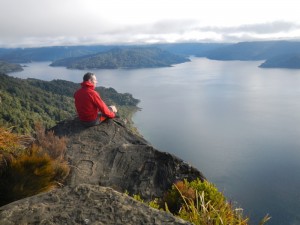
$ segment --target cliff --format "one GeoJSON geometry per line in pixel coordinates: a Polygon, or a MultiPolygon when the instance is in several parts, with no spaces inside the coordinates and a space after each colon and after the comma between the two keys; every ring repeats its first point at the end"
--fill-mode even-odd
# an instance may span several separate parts
{"type": "Polygon", "coordinates": [[[152,200],[156,197],[162,197],[165,191],[169,189],[175,181],[185,179],[192,180],[197,178],[206,179],[199,171],[175,156],[168,153],[158,151],[144,139],[128,130],[120,119],[107,120],[100,125],[87,128],[82,126],[78,119],[62,121],[52,129],[56,135],[68,137],[68,145],[67,156],[71,169],[70,173],[63,188],[17,201],[0,208],[0,217],[3,224],[131,224],[189,224],[175,217],[170,214],[150,208],[143,204],[122,193],[126,191],[130,194],[140,194],[144,200],[152,200]]]}

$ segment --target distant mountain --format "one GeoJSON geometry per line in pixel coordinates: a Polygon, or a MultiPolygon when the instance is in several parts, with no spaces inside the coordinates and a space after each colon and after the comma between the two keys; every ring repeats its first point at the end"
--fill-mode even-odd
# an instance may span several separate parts
{"type": "Polygon", "coordinates": [[[94,54],[98,52],[106,51],[116,46],[108,46],[100,45],[98,46],[59,46],[51,47],[29,48],[20,48],[10,49],[0,48],[0,60],[15,63],[27,63],[33,61],[52,61],[64,58],[71,57],[77,57],[90,54],[94,54]]]}
{"type": "Polygon", "coordinates": [[[95,68],[102,69],[133,68],[145,68],[164,67],[168,67],[175,64],[191,61],[186,57],[175,54],[169,52],[158,48],[152,47],[132,47],[128,48],[115,48],[106,52],[103,52],[96,54],[73,58],[69,58],[55,61],[50,66],[64,66],[68,68],[77,69],[91,69],[95,68]]]}
{"type": "Polygon", "coordinates": [[[279,55],[296,53],[300,52],[300,42],[284,41],[265,41],[261,42],[243,42],[225,46],[206,52],[205,57],[216,60],[265,60],[279,55]]]}
{"type": "Polygon", "coordinates": [[[268,59],[263,63],[258,67],[265,68],[285,68],[296,69],[300,69],[300,53],[298,54],[287,54],[281,55],[268,59]]]}
{"type": "Polygon", "coordinates": [[[161,48],[159,49],[162,49],[168,51],[172,53],[177,54],[188,56],[190,56],[205,57],[207,53],[216,49],[230,45],[231,44],[223,43],[174,43],[170,44],[154,44],[150,46],[161,48]]]}
{"type": "Polygon", "coordinates": [[[22,66],[18,64],[8,63],[4,61],[0,61],[0,74],[1,72],[4,73],[16,72],[21,71],[23,70],[22,66]]]}
{"type": "Polygon", "coordinates": [[[169,66],[174,64],[188,61],[187,57],[192,55],[198,57],[204,57],[215,60],[268,60],[267,64],[262,65],[262,67],[271,67],[298,68],[297,63],[291,63],[300,51],[300,41],[261,41],[259,42],[243,42],[231,44],[227,43],[181,43],[163,44],[141,45],[107,45],[89,46],[65,46],[17,49],[12,49],[0,48],[0,60],[13,63],[22,63],[34,61],[52,61],[54,66],[65,66],[69,68],[83,69],[88,68],[129,68],[160,67],[169,66]],[[284,55],[289,58],[278,61],[284,55]],[[290,61],[286,63],[280,61],[290,61]],[[276,65],[277,62],[280,64],[276,65]]]}
{"type": "Polygon", "coordinates": [[[157,47],[175,54],[180,54],[186,56],[195,55],[199,56],[203,56],[203,53],[216,48],[228,45],[229,44],[215,43],[174,43],[170,44],[158,44],[137,46],[137,45],[124,46],[120,45],[106,45],[84,46],[61,46],[47,47],[25,48],[0,48],[0,60],[15,63],[27,63],[33,61],[55,61],[55,60],[73,57],[79,57],[108,51],[114,48],[127,48],[146,47],[157,47]]]}

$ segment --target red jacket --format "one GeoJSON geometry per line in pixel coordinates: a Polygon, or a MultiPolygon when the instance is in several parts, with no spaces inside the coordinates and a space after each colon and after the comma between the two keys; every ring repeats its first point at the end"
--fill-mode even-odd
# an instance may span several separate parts
{"type": "Polygon", "coordinates": [[[115,117],[115,113],[111,111],[103,101],[98,93],[93,89],[95,89],[94,85],[90,82],[89,81],[85,81],[81,83],[82,88],[76,91],[74,95],[75,101],[75,106],[80,120],[83,121],[87,122],[94,121],[97,119],[99,110],[104,116],[105,116],[109,118],[114,118],[115,117]]]}

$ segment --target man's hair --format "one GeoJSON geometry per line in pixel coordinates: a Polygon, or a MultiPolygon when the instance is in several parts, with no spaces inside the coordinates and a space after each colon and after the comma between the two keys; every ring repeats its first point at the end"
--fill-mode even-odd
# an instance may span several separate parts
{"type": "Polygon", "coordinates": [[[85,75],[84,73],[83,80],[84,81],[89,81],[92,77],[93,76],[96,74],[89,72],[88,71],[85,75]]]}

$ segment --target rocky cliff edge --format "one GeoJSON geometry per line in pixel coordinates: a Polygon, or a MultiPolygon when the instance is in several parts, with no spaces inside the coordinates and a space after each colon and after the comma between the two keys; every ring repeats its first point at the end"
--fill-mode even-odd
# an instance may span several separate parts
{"type": "Polygon", "coordinates": [[[96,126],[86,128],[76,119],[63,121],[52,129],[56,135],[68,137],[67,156],[71,168],[71,172],[62,188],[14,202],[0,208],[0,218],[3,224],[132,224],[189,224],[175,217],[170,214],[150,208],[121,193],[138,194],[147,201],[152,200],[156,197],[162,197],[165,191],[169,189],[175,181],[185,179],[192,180],[198,178],[205,179],[202,173],[174,155],[156,150],[144,139],[128,130],[122,121],[118,119],[110,119],[96,126]]]}

